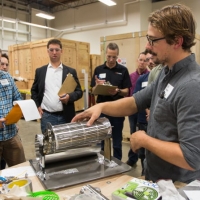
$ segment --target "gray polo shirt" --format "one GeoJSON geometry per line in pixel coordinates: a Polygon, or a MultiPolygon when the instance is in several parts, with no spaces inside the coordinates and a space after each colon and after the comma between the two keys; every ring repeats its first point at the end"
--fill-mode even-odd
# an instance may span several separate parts
{"type": "Polygon", "coordinates": [[[150,151],[146,151],[147,168],[146,173],[146,178],[155,181],[159,179],[171,179],[175,181],[189,182],[196,179],[200,178],[200,66],[196,63],[194,54],[192,54],[175,64],[170,71],[168,67],[164,67],[155,82],[154,82],[144,89],[134,95],[138,109],[138,110],[142,110],[149,106],[151,110],[147,133],[149,135],[160,140],[179,143],[181,149],[186,160],[190,166],[197,171],[191,171],[183,169],[167,162],[158,157],[150,151]]]}
{"type": "Polygon", "coordinates": [[[151,70],[148,78],[148,84],[149,84],[155,80],[156,80],[156,79],[158,76],[160,72],[163,67],[163,66],[164,65],[160,64],[158,65],[151,70]]]}

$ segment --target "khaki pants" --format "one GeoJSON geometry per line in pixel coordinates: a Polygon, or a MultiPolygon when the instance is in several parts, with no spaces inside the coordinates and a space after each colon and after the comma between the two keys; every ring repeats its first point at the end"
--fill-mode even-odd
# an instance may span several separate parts
{"type": "Polygon", "coordinates": [[[19,164],[26,161],[24,151],[21,140],[18,134],[17,135],[10,139],[5,141],[0,141],[0,157],[3,157],[9,167],[19,164]]]}

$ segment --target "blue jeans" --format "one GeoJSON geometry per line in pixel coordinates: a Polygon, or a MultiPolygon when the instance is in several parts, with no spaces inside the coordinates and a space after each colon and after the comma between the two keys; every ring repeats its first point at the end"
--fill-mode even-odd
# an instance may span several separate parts
{"type": "Polygon", "coordinates": [[[63,115],[57,115],[45,112],[44,111],[41,119],[41,129],[42,133],[44,133],[46,129],[46,126],[48,122],[52,124],[50,125],[56,125],[63,124],[67,123],[63,115]]]}
{"type": "MultiPolygon", "coordinates": [[[[119,160],[123,159],[122,158],[122,134],[124,119],[126,118],[122,117],[113,117],[102,114],[101,113],[101,117],[105,117],[108,118],[112,127],[112,134],[113,150],[113,156],[119,160]]],[[[102,140],[101,145],[102,150],[104,150],[104,140],[103,142],[102,140]]]]}
{"type": "MultiPolygon", "coordinates": [[[[131,115],[127,118],[129,118],[130,131],[130,134],[134,134],[132,133],[136,132],[137,120],[137,113],[132,115],[131,115]]],[[[138,154],[133,152],[130,148],[128,155],[128,161],[134,164],[135,163],[138,161],[138,154]]]]}

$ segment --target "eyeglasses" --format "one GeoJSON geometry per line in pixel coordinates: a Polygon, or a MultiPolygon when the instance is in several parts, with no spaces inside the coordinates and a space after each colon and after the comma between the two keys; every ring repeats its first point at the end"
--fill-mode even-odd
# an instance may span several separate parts
{"type": "Polygon", "coordinates": [[[7,65],[5,66],[7,67],[10,65],[7,63],[1,62],[1,66],[7,65]]]}
{"type": "Polygon", "coordinates": [[[115,60],[115,59],[119,58],[117,56],[113,56],[107,55],[107,58],[110,59],[111,59],[111,58],[115,60]]]}
{"type": "Polygon", "coordinates": [[[139,59],[137,60],[140,62],[147,62],[147,60],[139,59]]]}
{"type": "Polygon", "coordinates": [[[148,60],[153,60],[153,58],[151,56],[150,58],[146,58],[146,62],[150,61],[148,60]]]}
{"type": "Polygon", "coordinates": [[[153,47],[154,42],[165,39],[165,37],[153,39],[150,38],[149,35],[146,35],[148,41],[151,47],[152,45],[153,47]]]}
{"type": "Polygon", "coordinates": [[[62,49],[59,48],[49,48],[48,50],[51,52],[55,51],[58,52],[62,49]]]}

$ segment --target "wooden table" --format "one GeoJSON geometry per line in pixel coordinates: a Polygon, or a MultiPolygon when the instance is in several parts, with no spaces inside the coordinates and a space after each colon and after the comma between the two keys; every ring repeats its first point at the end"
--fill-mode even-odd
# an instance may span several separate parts
{"type": "MultiPolygon", "coordinates": [[[[88,184],[94,187],[98,187],[100,188],[103,195],[110,199],[111,199],[111,196],[112,192],[121,187],[133,178],[133,177],[127,175],[119,174],[120,175],[111,176],[106,178],[95,180],[90,182],[86,182],[81,184],[77,184],[77,185],[64,188],[56,190],[55,191],[59,196],[62,199],[65,195],[70,196],[72,196],[76,194],[79,194],[80,190],[83,186],[88,184]]],[[[30,176],[29,179],[31,179],[33,187],[33,192],[40,191],[44,190],[44,188],[36,176],[30,176]]],[[[30,164],[28,161],[21,164],[14,166],[12,168],[30,166],[30,164]]]]}

